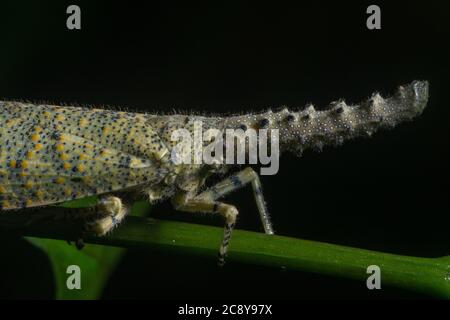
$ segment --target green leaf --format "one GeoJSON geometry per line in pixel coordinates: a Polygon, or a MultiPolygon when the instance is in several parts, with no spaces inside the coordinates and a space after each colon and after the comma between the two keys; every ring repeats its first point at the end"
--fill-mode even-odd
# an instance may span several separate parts
{"type": "MultiPolygon", "coordinates": [[[[289,271],[293,270],[317,273],[366,281],[368,276],[367,270],[368,266],[377,265],[383,270],[383,285],[402,288],[436,296],[441,298],[450,299],[450,256],[434,258],[411,257],[298,239],[238,230],[234,230],[227,261],[231,264],[235,262],[280,268],[289,271]]],[[[139,217],[129,217],[114,232],[103,237],[88,236],[85,242],[100,245],[139,248],[147,250],[158,250],[180,254],[204,256],[216,261],[217,253],[223,234],[223,228],[169,221],[165,221],[139,217]]],[[[74,298],[97,298],[118,260],[109,248],[94,246],[91,250],[97,250],[94,256],[83,250],[86,271],[82,277],[86,279],[82,286],[87,292],[74,298]],[[97,269],[91,267],[89,263],[97,264],[97,269]],[[95,285],[97,289],[86,287],[95,285]]],[[[51,239],[66,239],[74,237],[74,226],[65,221],[50,221],[23,225],[29,218],[16,214],[0,216],[0,231],[51,239]]],[[[81,261],[79,256],[67,258],[58,254],[59,242],[51,242],[47,240],[41,243],[52,245],[42,245],[48,253],[55,271],[55,276],[62,277],[58,282],[58,298],[73,298],[73,295],[63,291],[66,278],[65,271],[68,263],[73,263],[71,259],[81,261]]],[[[136,203],[133,212],[142,214],[149,205],[145,203],[136,203]]],[[[74,248],[63,248],[64,255],[74,248]]]]}
{"type": "Polygon", "coordinates": [[[65,241],[29,237],[28,240],[46,253],[53,269],[55,284],[55,299],[95,299],[99,297],[107,280],[124,253],[125,249],[98,245],[88,245],[82,250],[78,250],[75,246],[71,246],[65,241]],[[81,289],[68,289],[67,280],[71,273],[67,273],[67,268],[72,265],[77,265],[81,271],[81,289]]]}
{"type": "MultiPolygon", "coordinates": [[[[55,299],[95,299],[99,298],[110,276],[115,269],[126,249],[116,247],[92,244],[87,244],[82,250],[78,250],[74,245],[69,245],[66,241],[41,238],[25,237],[34,245],[44,251],[47,255],[53,270],[55,285],[55,299]],[[74,265],[79,267],[81,271],[81,289],[69,289],[67,285],[68,279],[73,273],[67,273],[68,267],[74,265]]],[[[63,204],[66,207],[85,207],[96,203],[96,198],[92,197],[63,204]]],[[[131,211],[131,215],[143,216],[148,211],[149,207],[145,202],[138,202],[133,207],[131,211]]]]}

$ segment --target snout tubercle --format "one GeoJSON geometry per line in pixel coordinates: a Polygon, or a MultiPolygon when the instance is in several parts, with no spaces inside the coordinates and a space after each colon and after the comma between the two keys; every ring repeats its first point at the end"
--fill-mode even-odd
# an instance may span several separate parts
{"type": "Polygon", "coordinates": [[[421,113],[425,108],[427,104],[429,96],[429,85],[428,81],[415,81],[411,83],[411,89],[413,96],[413,106],[418,113],[421,113]]]}

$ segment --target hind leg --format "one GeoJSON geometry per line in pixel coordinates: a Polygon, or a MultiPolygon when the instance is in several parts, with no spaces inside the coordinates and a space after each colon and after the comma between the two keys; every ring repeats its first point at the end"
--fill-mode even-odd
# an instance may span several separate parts
{"type": "Polygon", "coordinates": [[[113,196],[107,196],[102,198],[101,198],[97,205],[90,209],[96,212],[95,218],[91,218],[87,219],[85,223],[84,230],[81,236],[77,240],[75,244],[78,249],[82,249],[84,247],[84,243],[83,238],[88,234],[92,234],[98,236],[104,236],[118,225],[125,217],[128,212],[128,207],[124,205],[120,198],[113,196]]]}
{"type": "Polygon", "coordinates": [[[118,225],[124,218],[128,212],[128,207],[123,203],[121,199],[115,196],[108,195],[100,198],[97,204],[91,207],[77,208],[71,208],[52,206],[35,209],[28,209],[30,216],[25,225],[30,225],[40,221],[49,219],[58,220],[80,220],[84,221],[84,229],[80,237],[76,242],[76,245],[80,250],[83,246],[83,239],[86,235],[91,234],[98,236],[102,236],[106,234],[118,225]]]}

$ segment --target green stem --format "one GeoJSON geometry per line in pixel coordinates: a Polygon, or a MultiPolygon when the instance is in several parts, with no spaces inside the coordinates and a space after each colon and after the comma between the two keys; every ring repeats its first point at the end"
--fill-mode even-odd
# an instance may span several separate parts
{"type": "MultiPolygon", "coordinates": [[[[270,236],[260,233],[234,230],[228,257],[228,263],[235,261],[286,269],[304,271],[355,279],[365,282],[368,277],[367,266],[376,265],[380,267],[382,286],[393,286],[448,299],[450,298],[450,256],[435,258],[423,258],[397,255],[279,236],[270,236]]],[[[165,221],[130,216],[117,230],[105,237],[88,237],[85,242],[124,247],[138,247],[199,255],[216,259],[223,231],[222,228],[177,222],[165,221]]],[[[77,236],[73,226],[64,222],[48,221],[44,223],[36,223],[25,228],[1,219],[0,228],[19,231],[21,235],[58,239],[73,239],[77,236]]]]}

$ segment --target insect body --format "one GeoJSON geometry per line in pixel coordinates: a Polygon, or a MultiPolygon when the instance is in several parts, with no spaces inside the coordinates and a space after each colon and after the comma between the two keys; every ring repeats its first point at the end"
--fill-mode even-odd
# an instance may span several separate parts
{"type": "Polygon", "coordinates": [[[426,105],[428,98],[428,83],[416,81],[399,89],[395,96],[385,99],[377,94],[359,105],[348,106],[343,101],[334,103],[327,110],[317,111],[312,106],[300,111],[291,111],[286,108],[279,111],[226,117],[205,117],[186,115],[154,115],[98,109],[53,106],[16,102],[0,102],[0,205],[2,211],[39,207],[50,208],[56,204],[93,195],[99,196],[99,202],[94,208],[82,209],[73,213],[76,217],[86,215],[88,229],[98,235],[103,235],[112,229],[126,216],[130,201],[139,197],[144,197],[153,202],[170,198],[176,209],[189,212],[202,212],[222,215],[226,221],[224,235],[219,254],[219,262],[223,263],[238,212],[235,206],[218,201],[225,195],[249,183],[252,187],[265,232],[269,234],[273,232],[258,176],[250,167],[231,175],[212,187],[204,189],[205,182],[209,176],[226,173],[233,166],[225,164],[175,164],[171,155],[177,143],[172,138],[174,130],[183,129],[192,134],[195,121],[202,121],[204,129],[213,128],[223,134],[226,129],[246,128],[279,130],[280,149],[300,154],[308,148],[320,149],[325,145],[338,145],[347,139],[369,134],[382,127],[391,127],[402,121],[410,119],[420,114],[426,105]]]}

